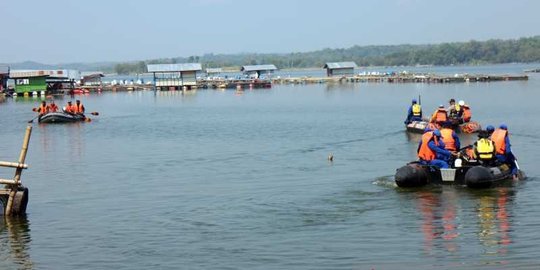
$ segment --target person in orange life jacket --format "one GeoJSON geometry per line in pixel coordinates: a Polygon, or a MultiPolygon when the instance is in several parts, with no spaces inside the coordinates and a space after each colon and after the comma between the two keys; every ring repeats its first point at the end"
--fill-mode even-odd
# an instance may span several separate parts
{"type": "Polygon", "coordinates": [[[74,108],[71,101],[68,101],[66,107],[65,105],[64,110],[66,113],[70,113],[73,114],[74,112],[73,110],[74,108]]]}
{"type": "Polygon", "coordinates": [[[436,130],[432,131],[427,131],[422,135],[422,139],[419,144],[417,152],[421,163],[436,166],[440,168],[449,168],[448,161],[452,155],[452,153],[444,148],[444,142],[442,142],[440,130],[436,130]]]}
{"type": "Polygon", "coordinates": [[[58,107],[54,102],[54,100],[51,100],[51,102],[48,106],[49,112],[57,112],[58,108],[58,107]]]}
{"type": "Polygon", "coordinates": [[[39,107],[38,107],[36,111],[37,111],[40,116],[41,116],[49,112],[49,109],[46,103],[46,101],[42,101],[42,102],[39,107]]]}
{"type": "Polygon", "coordinates": [[[517,167],[515,164],[515,156],[513,155],[507,129],[508,129],[506,124],[501,124],[499,128],[494,131],[491,136],[491,140],[494,141],[496,148],[496,157],[499,162],[506,163],[511,167],[512,173],[515,176],[518,172],[517,167]]]}
{"type": "Polygon", "coordinates": [[[406,125],[414,121],[422,121],[422,113],[421,106],[418,104],[416,99],[412,99],[412,105],[410,106],[408,110],[408,114],[406,119],[404,122],[406,125]]]}
{"type": "Polygon", "coordinates": [[[447,113],[447,112],[443,105],[441,103],[438,108],[433,114],[430,122],[433,122],[439,124],[439,125],[448,120],[447,113]]]}
{"type": "Polygon", "coordinates": [[[459,138],[453,129],[451,129],[451,124],[448,120],[442,124],[442,128],[440,130],[442,137],[442,139],[445,145],[445,149],[450,150],[448,151],[454,152],[458,151],[460,148],[460,140],[459,138]]]}
{"type": "Polygon", "coordinates": [[[84,106],[81,104],[80,100],[76,100],[76,104],[74,106],[75,110],[74,108],[74,113],[79,114],[84,114],[85,110],[84,106]]]}

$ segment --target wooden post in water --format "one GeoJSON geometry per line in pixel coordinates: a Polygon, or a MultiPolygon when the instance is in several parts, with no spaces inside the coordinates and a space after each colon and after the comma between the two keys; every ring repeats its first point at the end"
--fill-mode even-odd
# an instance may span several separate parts
{"type": "MultiPolygon", "coordinates": [[[[11,190],[10,191],[8,200],[5,211],[5,215],[8,216],[12,215],[13,202],[16,194],[21,183],[21,177],[22,171],[25,166],[21,165],[16,168],[14,179],[14,183],[10,185],[11,190]]],[[[25,135],[21,151],[18,162],[20,164],[24,164],[28,148],[30,138],[32,129],[32,125],[28,125],[26,129],[25,135]]]]}

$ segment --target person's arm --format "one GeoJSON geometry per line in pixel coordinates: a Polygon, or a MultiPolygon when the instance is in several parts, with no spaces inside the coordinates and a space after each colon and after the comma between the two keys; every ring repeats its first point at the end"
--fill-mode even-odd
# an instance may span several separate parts
{"type": "Polygon", "coordinates": [[[439,154],[445,156],[449,156],[452,154],[449,151],[443,148],[440,148],[440,146],[437,146],[433,140],[428,143],[429,148],[439,154]]]}
{"type": "Polygon", "coordinates": [[[505,154],[508,154],[512,152],[511,147],[511,146],[508,135],[505,138],[505,143],[506,147],[505,154]]]}
{"type": "Polygon", "coordinates": [[[452,132],[452,135],[455,142],[456,150],[460,151],[459,150],[461,147],[460,140],[456,133],[454,132],[452,132]]]}

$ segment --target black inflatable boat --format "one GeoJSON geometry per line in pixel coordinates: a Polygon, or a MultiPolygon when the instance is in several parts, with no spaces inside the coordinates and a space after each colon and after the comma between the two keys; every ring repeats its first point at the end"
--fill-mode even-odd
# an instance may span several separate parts
{"type": "MultiPolygon", "coordinates": [[[[435,166],[421,164],[415,161],[397,169],[395,176],[395,182],[400,187],[418,187],[430,184],[448,184],[465,185],[472,188],[488,188],[500,182],[512,179],[511,168],[506,164],[502,164],[494,166],[485,166],[476,164],[465,165],[460,167],[445,169],[440,169],[435,166]]],[[[518,179],[524,179],[525,175],[519,170],[518,175],[518,179]]]]}
{"type": "Polygon", "coordinates": [[[86,117],[83,115],[79,115],[71,114],[63,112],[52,112],[44,115],[38,118],[38,122],[41,123],[69,123],[73,122],[84,121],[86,117]]]}

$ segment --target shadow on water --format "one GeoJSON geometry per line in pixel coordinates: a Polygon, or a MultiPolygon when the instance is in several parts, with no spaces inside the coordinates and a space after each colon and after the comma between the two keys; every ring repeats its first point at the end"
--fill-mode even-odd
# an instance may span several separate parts
{"type": "Polygon", "coordinates": [[[0,256],[0,269],[34,269],[34,265],[29,254],[29,248],[31,240],[30,235],[29,223],[26,217],[6,217],[2,216],[2,220],[0,222],[0,245],[1,249],[0,256]]]}

